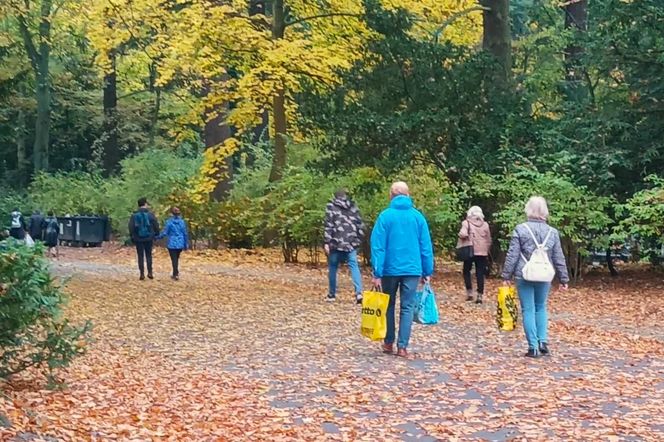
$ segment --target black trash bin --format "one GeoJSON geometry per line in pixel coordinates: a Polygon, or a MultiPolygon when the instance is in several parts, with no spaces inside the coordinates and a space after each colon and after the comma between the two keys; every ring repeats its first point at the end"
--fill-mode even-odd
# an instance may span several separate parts
{"type": "Polygon", "coordinates": [[[74,240],[77,245],[86,246],[101,246],[106,236],[106,232],[107,218],[100,216],[78,216],[74,218],[76,227],[74,240]]]}
{"type": "Polygon", "coordinates": [[[75,234],[76,228],[75,217],[67,216],[65,217],[58,217],[58,223],[60,227],[60,231],[59,240],[60,244],[66,245],[70,245],[75,239],[75,234]]]}

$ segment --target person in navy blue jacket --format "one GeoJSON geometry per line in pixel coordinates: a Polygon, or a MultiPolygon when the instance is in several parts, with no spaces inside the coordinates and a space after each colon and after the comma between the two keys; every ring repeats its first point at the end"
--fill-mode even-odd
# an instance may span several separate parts
{"type": "Polygon", "coordinates": [[[390,206],[379,215],[371,234],[371,256],[373,271],[373,284],[390,296],[387,314],[387,332],[383,346],[383,351],[390,354],[394,352],[395,330],[395,314],[396,292],[400,291],[400,323],[397,344],[397,356],[408,357],[407,347],[408,347],[417,299],[416,291],[420,280],[428,283],[434,269],[433,249],[428,224],[421,212],[414,208],[407,184],[403,182],[397,182],[392,185],[390,193],[391,201],[390,206]]]}
{"type": "Polygon", "coordinates": [[[174,206],[171,210],[172,215],[166,222],[163,230],[157,239],[168,237],[167,247],[172,263],[173,272],[172,275],[172,279],[177,280],[179,279],[179,260],[181,252],[189,248],[189,242],[187,228],[185,221],[182,219],[180,209],[174,206]]]}

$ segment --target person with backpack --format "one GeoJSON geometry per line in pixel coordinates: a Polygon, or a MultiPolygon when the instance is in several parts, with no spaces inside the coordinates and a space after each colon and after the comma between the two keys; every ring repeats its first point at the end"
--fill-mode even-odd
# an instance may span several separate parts
{"type": "Polygon", "coordinates": [[[552,281],[557,273],[562,289],[567,291],[569,280],[565,257],[562,249],[559,231],[547,224],[549,212],[545,198],[535,196],[530,198],[525,207],[527,222],[517,226],[513,232],[502,274],[502,278],[508,286],[514,276],[523,316],[523,325],[528,345],[528,351],[525,356],[533,358],[550,354],[548,343],[548,324],[547,303],[552,281]]]}
{"type": "Polygon", "coordinates": [[[34,241],[43,241],[43,228],[45,219],[39,210],[35,210],[31,216],[29,220],[28,226],[28,230],[30,235],[34,241]]]}
{"type": "Polygon", "coordinates": [[[187,228],[185,221],[182,219],[180,209],[174,206],[171,210],[172,215],[166,222],[163,230],[157,239],[168,237],[167,249],[168,249],[172,264],[172,279],[177,281],[179,278],[179,259],[182,251],[189,249],[189,242],[187,228]]]}
{"type": "Polygon", "coordinates": [[[326,206],[324,229],[324,250],[328,257],[328,278],[329,286],[327,301],[332,302],[336,300],[337,278],[337,272],[340,263],[346,262],[350,270],[357,304],[362,304],[362,278],[358,262],[357,251],[364,237],[364,225],[358,208],[354,202],[349,199],[345,190],[338,190],[331,201],[326,206]]]}
{"type": "Polygon", "coordinates": [[[145,264],[147,264],[148,278],[153,280],[152,252],[154,239],[158,235],[160,230],[158,221],[154,214],[150,212],[148,203],[145,197],[138,200],[138,210],[132,214],[129,221],[128,228],[131,238],[136,247],[138,258],[138,264],[140,275],[140,280],[145,280],[145,264]]]}
{"type": "Polygon", "coordinates": [[[10,219],[10,236],[18,240],[24,240],[25,238],[27,228],[25,220],[22,214],[18,208],[16,208],[11,212],[10,219]]]}
{"type": "Polygon", "coordinates": [[[484,219],[484,215],[482,209],[478,206],[473,206],[468,210],[466,219],[462,222],[458,237],[457,250],[468,245],[473,252],[463,257],[463,275],[466,292],[466,301],[470,302],[474,300],[471,273],[472,267],[474,263],[477,283],[477,295],[475,301],[478,304],[482,304],[483,300],[485,278],[487,273],[488,263],[488,258],[492,242],[490,229],[488,224],[484,219]]]}
{"type": "Polygon", "coordinates": [[[59,240],[60,228],[59,223],[57,219],[54,215],[54,211],[49,211],[45,219],[42,224],[44,233],[44,237],[43,239],[45,244],[48,249],[48,254],[54,257],[59,258],[59,246],[58,248],[59,240]]]}

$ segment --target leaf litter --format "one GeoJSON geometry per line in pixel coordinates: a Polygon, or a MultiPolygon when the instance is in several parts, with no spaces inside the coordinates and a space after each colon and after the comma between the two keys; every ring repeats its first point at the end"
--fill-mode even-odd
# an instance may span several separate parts
{"type": "Polygon", "coordinates": [[[75,273],[66,290],[71,294],[68,316],[74,321],[90,318],[95,326],[88,352],[60,374],[66,384],[61,390],[49,391],[32,372],[23,374],[2,385],[0,412],[12,426],[0,425],[0,440],[124,441],[349,440],[664,440],[664,338],[661,327],[664,316],[664,287],[660,274],[630,273],[619,280],[596,274],[568,293],[553,292],[550,300],[553,357],[534,361],[523,358],[523,331],[499,332],[494,325],[496,281],[490,281],[484,306],[464,303],[461,276],[450,268],[434,280],[442,319],[438,326],[413,325],[412,347],[418,358],[409,362],[381,354],[377,346],[358,335],[359,309],[353,302],[348,278],[341,276],[343,294],[335,305],[322,302],[326,288],[325,269],[280,264],[274,251],[195,252],[184,256],[182,281],[167,281],[167,258],[162,250],[156,254],[158,280],[142,283],[135,279],[131,250],[119,249],[68,251],[57,271],[75,273]]]}

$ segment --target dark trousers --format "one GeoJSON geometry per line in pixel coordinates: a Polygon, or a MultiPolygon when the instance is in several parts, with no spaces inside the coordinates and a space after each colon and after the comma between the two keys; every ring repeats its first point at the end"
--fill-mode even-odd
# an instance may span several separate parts
{"type": "Polygon", "coordinates": [[[484,287],[485,277],[487,273],[488,257],[486,256],[475,256],[471,259],[465,260],[463,264],[463,273],[465,286],[467,290],[472,290],[471,270],[474,262],[475,268],[477,283],[477,293],[484,294],[484,287]]]}
{"type": "Polygon", "coordinates": [[[148,274],[152,275],[153,271],[152,260],[152,255],[153,241],[138,241],[135,243],[138,257],[138,265],[141,276],[145,274],[145,264],[147,261],[147,266],[148,274]]]}
{"type": "Polygon", "coordinates": [[[11,228],[10,231],[10,236],[18,240],[23,240],[25,237],[25,233],[24,229],[20,228],[11,228]]]}
{"type": "Polygon", "coordinates": [[[174,276],[179,276],[179,260],[182,249],[168,249],[172,264],[173,273],[171,274],[174,276]]]}

